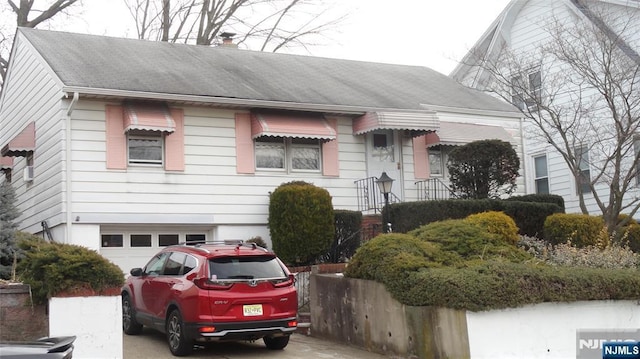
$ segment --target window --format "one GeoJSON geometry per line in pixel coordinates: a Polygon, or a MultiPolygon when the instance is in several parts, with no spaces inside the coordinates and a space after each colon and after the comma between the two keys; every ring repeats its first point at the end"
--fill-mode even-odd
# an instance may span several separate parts
{"type": "Polygon", "coordinates": [[[589,159],[588,148],[586,147],[575,148],[575,155],[579,165],[579,172],[578,177],[576,183],[577,193],[590,193],[590,187],[589,185],[591,180],[590,178],[589,159]]]}
{"type": "Polygon", "coordinates": [[[170,253],[168,252],[160,253],[151,259],[145,267],[144,272],[146,274],[158,275],[163,273],[164,264],[166,260],[170,253]]]}
{"type": "Polygon", "coordinates": [[[540,70],[536,70],[528,73],[524,79],[522,75],[513,76],[511,79],[511,92],[512,104],[524,111],[526,105],[529,110],[535,110],[540,99],[542,87],[542,79],[540,70]]]}
{"type": "Polygon", "coordinates": [[[130,246],[133,247],[151,247],[151,235],[149,234],[131,234],[130,237],[130,246]]]}
{"type": "Polygon", "coordinates": [[[444,171],[443,166],[444,162],[442,157],[443,155],[441,151],[437,150],[431,150],[430,148],[428,158],[429,156],[429,170],[431,176],[443,176],[444,171]]]}
{"type": "Polygon", "coordinates": [[[159,244],[159,246],[164,246],[177,245],[179,242],[179,235],[177,234],[159,234],[158,238],[159,244]]]}
{"type": "Polygon", "coordinates": [[[547,167],[547,159],[546,155],[538,156],[534,158],[535,181],[536,191],[537,194],[549,194],[548,170],[547,167]]]}
{"type": "Polygon", "coordinates": [[[182,266],[186,256],[186,254],[178,252],[173,252],[169,257],[165,265],[164,271],[164,275],[173,275],[177,276],[182,274],[181,272],[182,266]]]}
{"type": "Polygon", "coordinates": [[[255,152],[256,168],[261,169],[298,171],[319,171],[321,168],[321,150],[320,141],[316,139],[273,137],[263,136],[255,140],[255,152]]]}
{"type": "Polygon", "coordinates": [[[132,132],[130,131],[127,141],[128,145],[128,160],[129,164],[140,164],[163,165],[163,136],[161,132],[148,132],[143,134],[132,132]]]}
{"type": "Polygon", "coordinates": [[[123,235],[121,234],[103,234],[101,237],[101,246],[104,247],[123,247],[123,235]]]}
{"type": "Polygon", "coordinates": [[[383,131],[385,132],[374,133],[372,134],[373,138],[372,158],[380,162],[393,162],[395,161],[393,137],[393,131],[383,131]]]}

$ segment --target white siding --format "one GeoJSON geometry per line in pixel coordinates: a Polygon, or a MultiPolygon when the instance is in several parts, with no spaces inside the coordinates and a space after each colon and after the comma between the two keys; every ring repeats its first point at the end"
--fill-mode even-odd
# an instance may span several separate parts
{"type": "Polygon", "coordinates": [[[19,34],[11,58],[10,75],[3,89],[2,107],[0,111],[0,146],[4,145],[32,121],[36,124],[36,148],[34,154],[34,179],[32,183],[25,183],[21,174],[26,165],[26,158],[14,158],[13,177],[12,183],[17,195],[17,206],[23,214],[18,220],[24,229],[34,232],[41,230],[40,222],[46,220],[51,227],[59,224],[62,218],[64,189],[62,184],[64,165],[64,115],[61,87],[59,82],[51,76],[50,69],[44,65],[42,60],[24,40],[19,34]]]}

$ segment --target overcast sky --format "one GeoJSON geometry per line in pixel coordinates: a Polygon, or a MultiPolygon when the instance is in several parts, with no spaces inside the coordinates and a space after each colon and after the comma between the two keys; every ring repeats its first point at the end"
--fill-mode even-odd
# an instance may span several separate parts
{"type": "MultiPolygon", "coordinates": [[[[335,39],[330,45],[312,48],[310,55],[376,62],[426,66],[446,74],[450,72],[465,53],[472,46],[509,2],[509,0],[343,0],[339,3],[348,4],[350,10],[354,10],[348,21],[341,28],[340,34],[331,36],[335,39]]],[[[102,35],[119,36],[127,35],[119,24],[118,17],[121,17],[120,23],[131,22],[127,11],[121,0],[85,0],[83,18],[92,20],[74,24],[70,31],[85,32],[102,35]],[[117,11],[118,16],[106,15],[117,11]]],[[[130,29],[128,33],[128,37],[135,37],[135,31],[130,29]]]]}

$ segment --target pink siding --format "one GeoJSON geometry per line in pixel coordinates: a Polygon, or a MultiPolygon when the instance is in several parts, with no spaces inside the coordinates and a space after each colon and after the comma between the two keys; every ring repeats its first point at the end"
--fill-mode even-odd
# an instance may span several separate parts
{"type": "Polygon", "coordinates": [[[236,113],[235,118],[236,146],[236,161],[237,173],[247,173],[245,174],[255,173],[255,166],[254,147],[252,137],[252,130],[251,115],[248,113],[236,113]]]}
{"type": "MultiPolygon", "coordinates": [[[[323,167],[323,175],[328,176],[339,176],[339,160],[338,156],[339,154],[338,139],[336,136],[336,139],[329,141],[324,142],[322,145],[323,167]]],[[[337,119],[331,118],[326,120],[337,135],[337,119]]]]}
{"type": "Polygon", "coordinates": [[[175,123],[175,130],[171,133],[167,133],[165,136],[165,170],[170,171],[184,171],[185,167],[184,152],[184,113],[182,109],[169,109],[170,113],[175,123]]]}
{"type": "Polygon", "coordinates": [[[123,106],[106,105],[106,167],[109,169],[126,169],[127,165],[126,144],[126,136],[124,131],[123,110],[123,106]]]}
{"type": "Polygon", "coordinates": [[[429,178],[428,155],[426,145],[428,135],[421,135],[423,136],[413,137],[413,153],[414,167],[415,179],[425,179],[429,178]]]}

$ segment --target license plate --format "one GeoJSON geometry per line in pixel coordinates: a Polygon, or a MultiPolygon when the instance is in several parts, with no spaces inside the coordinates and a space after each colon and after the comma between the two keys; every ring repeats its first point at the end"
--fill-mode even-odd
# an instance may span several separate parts
{"type": "Polygon", "coordinates": [[[254,305],[244,305],[243,308],[243,312],[244,316],[259,316],[263,315],[263,309],[261,304],[256,304],[254,305]]]}

